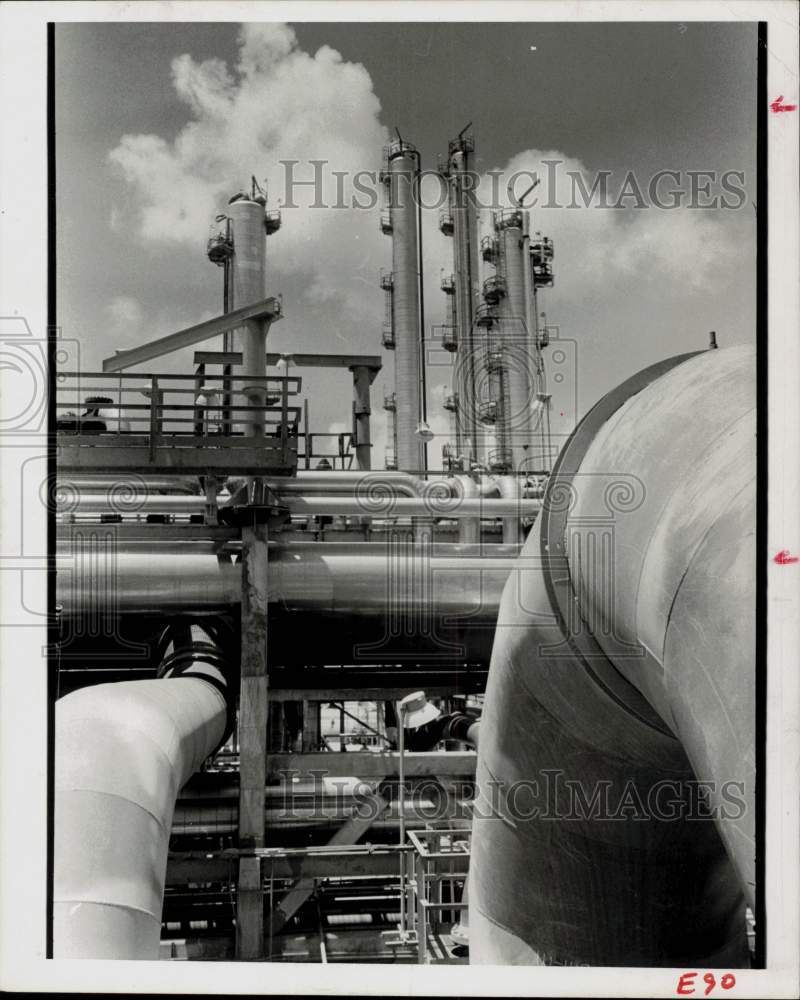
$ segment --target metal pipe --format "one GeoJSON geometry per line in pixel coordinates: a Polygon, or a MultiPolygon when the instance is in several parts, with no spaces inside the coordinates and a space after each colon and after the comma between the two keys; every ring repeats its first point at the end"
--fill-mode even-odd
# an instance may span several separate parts
{"type": "MultiPolygon", "coordinates": [[[[422,549],[407,545],[407,531],[380,543],[295,543],[269,546],[270,603],[291,611],[382,616],[392,609],[414,615],[429,603],[442,614],[474,614],[478,621],[490,621],[499,601],[500,591],[514,566],[513,549],[505,549],[505,555],[483,557],[470,547],[444,544],[422,549]]],[[[120,613],[220,610],[240,602],[241,572],[239,564],[219,560],[213,550],[157,559],[158,549],[109,550],[102,532],[76,535],[69,546],[58,550],[56,599],[65,616],[110,605],[120,613]]]]}
{"type": "MultiPolygon", "coordinates": [[[[480,519],[463,519],[459,522],[459,542],[469,544],[477,544],[480,540],[480,519]]],[[[471,499],[482,497],[477,483],[472,477],[464,475],[455,477],[463,497],[471,499]]],[[[487,502],[481,498],[481,503],[487,502]]]]}
{"type": "Polygon", "coordinates": [[[371,443],[370,420],[371,411],[370,390],[370,370],[362,365],[352,369],[353,373],[353,388],[354,396],[353,405],[356,464],[359,471],[365,471],[371,469],[371,443]]]}
{"type": "MultiPolygon", "coordinates": [[[[359,496],[306,496],[287,494],[279,498],[293,516],[316,516],[321,515],[383,518],[400,517],[454,518],[479,518],[535,516],[541,507],[541,501],[537,499],[516,499],[511,495],[498,499],[471,497],[446,496],[410,497],[390,495],[386,496],[378,494],[359,496]]],[[[121,513],[130,515],[163,514],[196,514],[205,512],[206,500],[202,497],[142,495],[124,503],[111,501],[105,496],[90,495],[69,500],[66,513],[75,514],[121,513]]],[[[461,541],[477,541],[465,538],[461,541]]],[[[503,541],[518,541],[518,538],[503,541]]]]}
{"type": "Polygon", "coordinates": [[[584,419],[562,451],[549,482],[537,530],[529,536],[521,558],[537,561],[503,593],[482,719],[470,875],[471,961],[479,963],[740,967],[749,965],[744,910],[753,888],[754,761],[754,355],[747,348],[680,357],[647,369],[604,397],[584,419]],[[707,783],[709,815],[698,800],[697,781],[707,783]]]}
{"type": "MultiPolygon", "coordinates": [[[[415,194],[417,205],[417,232],[418,238],[417,279],[419,299],[419,332],[418,351],[420,376],[421,421],[427,425],[427,387],[425,337],[424,273],[423,258],[422,198],[421,185],[422,181],[421,160],[418,150],[416,156],[416,173],[415,194]]],[[[428,442],[423,437],[422,444],[423,463],[421,469],[428,470],[428,442]]]]}
{"type": "MultiPolygon", "coordinates": [[[[331,470],[327,471],[305,470],[298,470],[296,477],[265,477],[264,482],[274,492],[280,495],[292,493],[320,493],[341,495],[362,494],[377,490],[390,491],[400,496],[418,496],[425,485],[424,480],[405,472],[383,470],[365,471],[349,471],[331,470]]],[[[235,492],[236,478],[228,480],[230,493],[235,492]]]]}
{"type": "MultiPolygon", "coordinates": [[[[508,551],[501,557],[458,553],[460,546],[437,545],[413,548],[413,528],[394,532],[384,543],[307,543],[269,549],[269,618],[273,625],[268,652],[271,664],[301,665],[333,663],[374,664],[411,662],[442,666],[488,663],[501,592],[509,576],[526,572],[508,551]]],[[[135,616],[145,614],[158,617],[180,612],[209,614],[234,608],[241,600],[241,566],[209,553],[163,557],[157,550],[113,551],[100,533],[74,539],[68,553],[57,559],[57,602],[60,606],[65,643],[73,635],[78,643],[98,621],[108,622],[125,641],[139,639],[135,616]]]]}
{"type": "Polygon", "coordinates": [[[164,477],[158,478],[136,475],[127,475],[122,473],[116,476],[58,476],[59,493],[111,494],[115,495],[132,491],[154,494],[160,493],[173,494],[200,494],[199,481],[195,478],[164,477]]]}
{"type": "Polygon", "coordinates": [[[224,739],[230,714],[226,678],[220,668],[192,655],[181,667],[181,676],[97,685],[69,694],[56,703],[54,891],[53,944],[55,958],[150,959],[158,957],[162,904],[170,833],[178,790],[224,739]]]}
{"type": "Polygon", "coordinates": [[[501,497],[512,506],[512,516],[503,519],[503,544],[518,544],[521,539],[521,517],[528,516],[522,511],[531,500],[522,498],[521,491],[521,480],[515,475],[509,476],[496,476],[495,480],[501,497]]]}

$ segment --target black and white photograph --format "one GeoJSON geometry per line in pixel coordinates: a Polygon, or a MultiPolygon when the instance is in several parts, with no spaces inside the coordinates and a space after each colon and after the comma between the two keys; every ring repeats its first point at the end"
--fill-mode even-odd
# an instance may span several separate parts
{"type": "Polygon", "coordinates": [[[0,986],[20,990],[298,994],[793,997],[799,991],[800,527],[798,281],[798,6],[794,3],[424,3],[3,3],[0,264],[0,663],[0,986]]]}

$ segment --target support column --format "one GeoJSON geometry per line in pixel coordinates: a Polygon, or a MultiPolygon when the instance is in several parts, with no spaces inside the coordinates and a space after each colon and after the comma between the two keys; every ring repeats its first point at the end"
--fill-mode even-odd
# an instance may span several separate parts
{"type": "Polygon", "coordinates": [[[370,370],[364,366],[357,366],[350,369],[353,374],[353,394],[354,432],[356,456],[356,465],[359,470],[371,470],[371,442],[370,419],[371,412],[370,387],[372,379],[370,370]]]}
{"type": "Polygon", "coordinates": [[[320,706],[318,702],[305,699],[303,702],[303,734],[302,743],[304,752],[312,752],[319,750],[320,736],[320,706]]]}
{"type": "MultiPolygon", "coordinates": [[[[240,762],[239,847],[264,847],[268,690],[267,661],[267,551],[268,531],[265,524],[242,528],[241,660],[239,726],[240,762]]],[[[238,959],[258,959],[264,956],[263,894],[259,859],[242,857],[239,863],[236,954],[238,959]]]]}

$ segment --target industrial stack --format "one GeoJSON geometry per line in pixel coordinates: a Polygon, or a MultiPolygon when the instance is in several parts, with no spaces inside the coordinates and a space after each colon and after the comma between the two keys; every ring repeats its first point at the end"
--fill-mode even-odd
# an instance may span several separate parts
{"type": "Polygon", "coordinates": [[[380,175],[385,188],[389,215],[388,224],[384,228],[392,237],[392,272],[388,275],[382,272],[381,285],[387,295],[390,329],[389,342],[395,353],[395,384],[394,405],[391,410],[394,465],[402,471],[420,472],[426,468],[424,440],[420,433],[420,424],[423,417],[422,394],[422,378],[423,334],[419,212],[420,206],[418,192],[420,160],[417,148],[399,138],[384,149],[384,167],[380,175]]]}

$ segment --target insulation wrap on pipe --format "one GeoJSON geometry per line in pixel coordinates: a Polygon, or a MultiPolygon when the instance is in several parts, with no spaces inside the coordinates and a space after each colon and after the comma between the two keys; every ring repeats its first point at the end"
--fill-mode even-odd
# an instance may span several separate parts
{"type": "MultiPolygon", "coordinates": [[[[56,704],[54,883],[53,945],[55,958],[130,959],[158,959],[162,904],[170,833],[177,795],[181,787],[225,738],[233,695],[221,663],[215,666],[203,649],[193,663],[181,656],[166,667],[176,675],[158,679],[95,685],[67,695],[56,704]]],[[[219,650],[211,634],[203,627],[191,626],[193,642],[219,650]]]]}
{"type": "Polygon", "coordinates": [[[755,363],[752,350],[735,348],[673,359],[646,370],[609,394],[585,417],[563,450],[548,486],[539,523],[522,550],[528,568],[502,595],[482,720],[470,877],[471,961],[476,963],[737,968],[749,965],[744,909],[754,896],[754,587],[755,363]]]}

